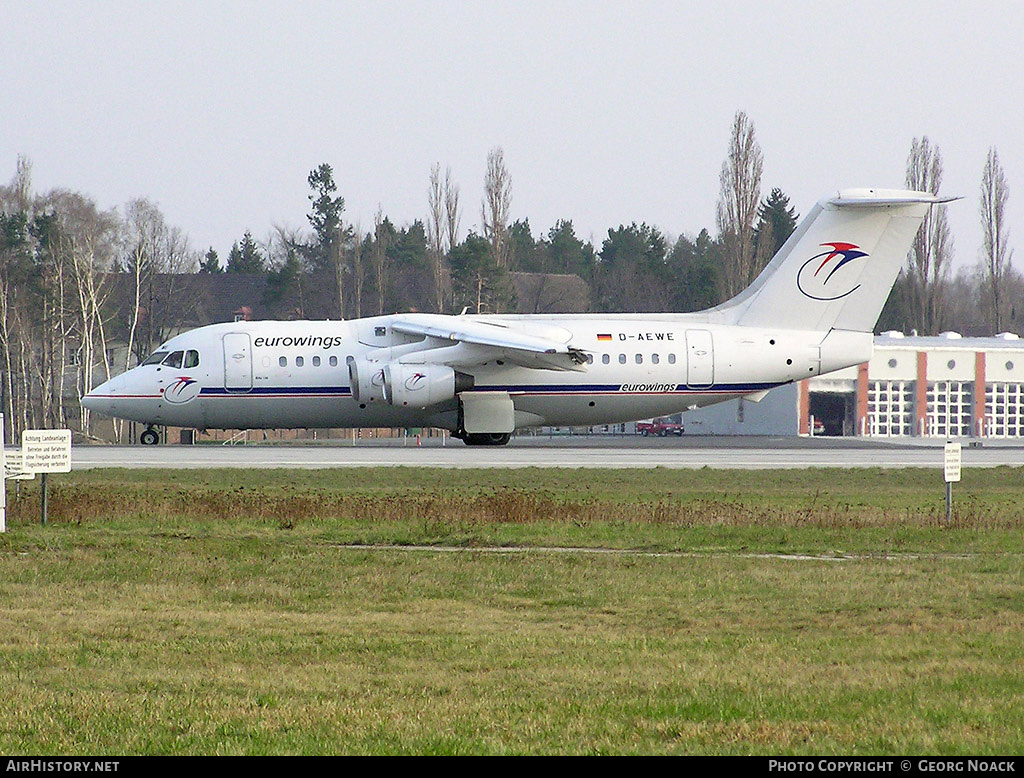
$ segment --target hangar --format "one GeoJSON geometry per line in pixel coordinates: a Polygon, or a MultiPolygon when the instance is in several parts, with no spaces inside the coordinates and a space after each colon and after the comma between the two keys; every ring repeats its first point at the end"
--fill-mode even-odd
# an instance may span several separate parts
{"type": "Polygon", "coordinates": [[[874,354],[869,362],[772,390],[760,403],[739,400],[685,414],[686,434],[817,435],[886,438],[1024,438],[1024,341],[1010,332],[991,337],[964,337],[952,331],[931,337],[908,336],[898,332],[887,332],[874,338],[874,354]]]}

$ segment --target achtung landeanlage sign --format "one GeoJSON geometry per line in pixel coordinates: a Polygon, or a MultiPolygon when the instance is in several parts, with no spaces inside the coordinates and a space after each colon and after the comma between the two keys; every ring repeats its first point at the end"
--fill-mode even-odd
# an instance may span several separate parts
{"type": "Polygon", "coordinates": [[[961,478],[961,466],[962,452],[960,443],[946,442],[944,449],[944,479],[946,483],[960,482],[961,478]]]}
{"type": "Polygon", "coordinates": [[[22,435],[22,447],[24,454],[24,470],[36,473],[71,472],[71,430],[25,430],[22,435]]]}

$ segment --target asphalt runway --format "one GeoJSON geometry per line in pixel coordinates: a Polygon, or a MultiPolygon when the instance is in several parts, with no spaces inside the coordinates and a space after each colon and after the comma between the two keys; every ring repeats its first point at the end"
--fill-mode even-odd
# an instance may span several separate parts
{"type": "MultiPolygon", "coordinates": [[[[634,437],[521,437],[504,447],[469,447],[456,440],[427,439],[421,446],[410,440],[311,443],[307,445],[288,444],[115,446],[92,445],[76,446],[72,453],[72,468],[298,468],[302,469],[389,466],[452,468],[523,468],[527,467],[596,468],[756,469],[761,470],[820,467],[835,468],[873,467],[890,468],[917,467],[942,469],[943,461],[942,441],[896,444],[858,439],[837,439],[692,437],[657,439],[634,437]]],[[[980,447],[963,442],[963,467],[1024,466],[1024,447],[987,440],[980,447]]]]}

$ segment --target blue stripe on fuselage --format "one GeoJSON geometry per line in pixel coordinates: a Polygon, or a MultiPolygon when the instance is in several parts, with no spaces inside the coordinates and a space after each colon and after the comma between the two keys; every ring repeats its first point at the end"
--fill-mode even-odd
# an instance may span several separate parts
{"type": "MultiPolygon", "coordinates": [[[[782,384],[776,383],[716,384],[704,387],[691,387],[678,383],[673,391],[647,391],[640,389],[623,390],[623,386],[643,386],[641,382],[628,384],[561,384],[477,385],[473,391],[503,391],[512,394],[685,394],[712,393],[729,393],[744,394],[767,390],[782,384]]],[[[271,397],[319,396],[327,397],[336,396],[351,397],[351,388],[346,386],[306,386],[302,387],[254,387],[250,389],[227,389],[223,387],[204,387],[200,394],[204,397],[229,397],[248,396],[271,397]]]]}

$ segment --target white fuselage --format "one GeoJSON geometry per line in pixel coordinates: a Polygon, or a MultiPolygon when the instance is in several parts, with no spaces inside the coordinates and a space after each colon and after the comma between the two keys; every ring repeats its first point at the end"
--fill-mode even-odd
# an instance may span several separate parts
{"type": "MultiPolygon", "coordinates": [[[[478,363],[459,369],[473,377],[472,392],[507,393],[514,406],[515,427],[607,424],[671,414],[746,395],[756,396],[775,386],[866,361],[871,354],[871,333],[774,329],[715,323],[708,313],[600,316],[500,316],[521,331],[564,341],[587,357],[577,370],[545,369],[515,365],[490,348],[478,363]]],[[[392,329],[399,315],[347,321],[269,321],[224,323],[200,328],[169,339],[157,352],[169,355],[171,364],[144,364],[106,382],[82,400],[87,407],[103,414],[145,423],[207,429],[369,427],[457,427],[459,402],[455,397],[423,407],[393,404],[379,394],[352,392],[348,361],[368,358],[382,365],[418,348],[425,340],[392,329]]],[[[463,318],[487,323],[483,316],[463,318]]]]}

